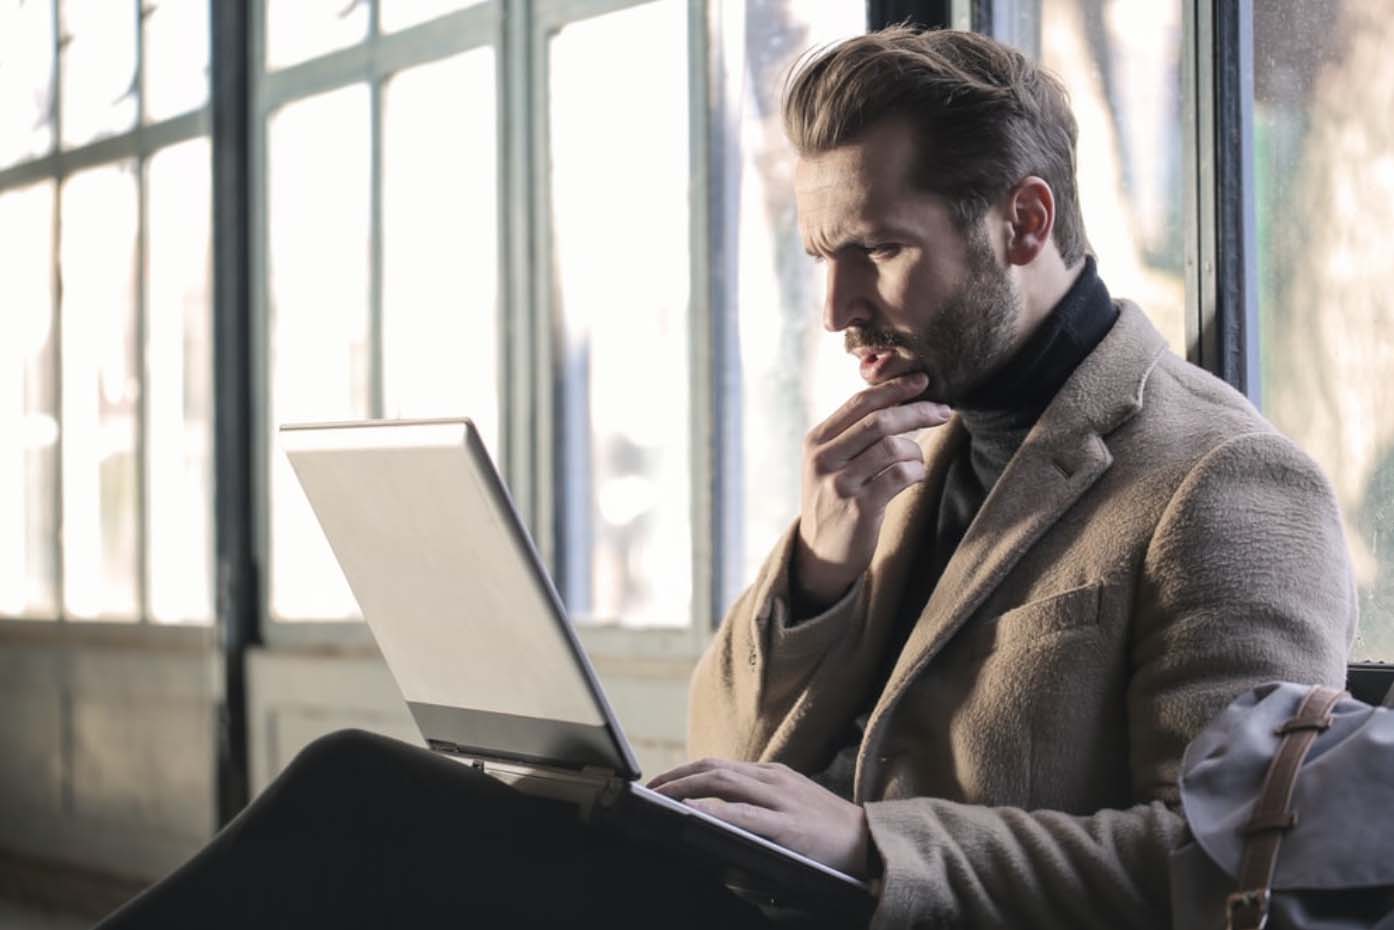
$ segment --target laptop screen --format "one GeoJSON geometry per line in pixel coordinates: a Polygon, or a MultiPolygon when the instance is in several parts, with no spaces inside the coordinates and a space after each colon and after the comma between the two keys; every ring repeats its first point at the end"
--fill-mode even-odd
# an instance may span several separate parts
{"type": "Polygon", "coordinates": [[[635,766],[547,577],[475,430],[466,420],[421,422],[399,421],[282,427],[281,442],[389,667],[428,742],[461,751],[573,767],[596,764],[622,773],[635,766]]]}

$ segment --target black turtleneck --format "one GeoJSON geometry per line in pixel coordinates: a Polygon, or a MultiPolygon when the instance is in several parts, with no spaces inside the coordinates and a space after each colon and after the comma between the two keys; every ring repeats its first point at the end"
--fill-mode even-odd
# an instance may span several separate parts
{"type": "Polygon", "coordinates": [[[1119,314],[1096,271],[1094,259],[1089,256],[1074,283],[1013,358],[958,405],[957,410],[969,438],[959,458],[949,467],[940,508],[939,533],[934,549],[940,556],[932,578],[936,579],[985,499],[1032,428],[1076,368],[1104,338],[1119,314]]]}
{"type": "Polygon", "coordinates": [[[881,676],[867,696],[864,712],[853,722],[842,749],[825,771],[814,777],[830,789],[850,798],[856,754],[870,712],[940,576],[998,478],[1070,375],[1106,336],[1119,314],[1097,273],[1093,257],[1089,257],[1074,283],[1013,358],[955,407],[968,436],[947,471],[940,500],[934,541],[923,546],[902,598],[895,629],[883,659],[881,676]]]}

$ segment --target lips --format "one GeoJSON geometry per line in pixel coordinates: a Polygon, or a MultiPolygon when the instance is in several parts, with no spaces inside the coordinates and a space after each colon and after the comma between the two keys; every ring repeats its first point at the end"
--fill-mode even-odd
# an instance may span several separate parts
{"type": "Polygon", "coordinates": [[[869,384],[876,385],[913,370],[913,363],[891,349],[858,349],[857,354],[861,359],[859,370],[860,376],[869,384]]]}

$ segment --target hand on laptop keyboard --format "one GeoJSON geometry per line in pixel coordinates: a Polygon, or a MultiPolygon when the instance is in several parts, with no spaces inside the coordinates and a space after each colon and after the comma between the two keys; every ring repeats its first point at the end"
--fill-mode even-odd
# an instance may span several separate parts
{"type": "Polygon", "coordinates": [[[647,786],[666,796],[684,802],[722,820],[763,837],[856,878],[866,878],[871,871],[872,846],[864,810],[782,764],[740,762],[716,759],[703,759],[677,767],[652,779],[647,786]]]}

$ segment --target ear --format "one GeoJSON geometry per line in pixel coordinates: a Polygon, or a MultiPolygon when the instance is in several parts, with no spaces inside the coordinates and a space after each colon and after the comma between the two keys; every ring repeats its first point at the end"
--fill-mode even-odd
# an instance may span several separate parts
{"type": "Polygon", "coordinates": [[[1049,184],[1038,176],[1027,176],[1008,193],[1004,211],[1012,233],[1005,252],[1008,264],[1023,266],[1031,264],[1049,244],[1054,223],[1054,198],[1049,184]]]}

